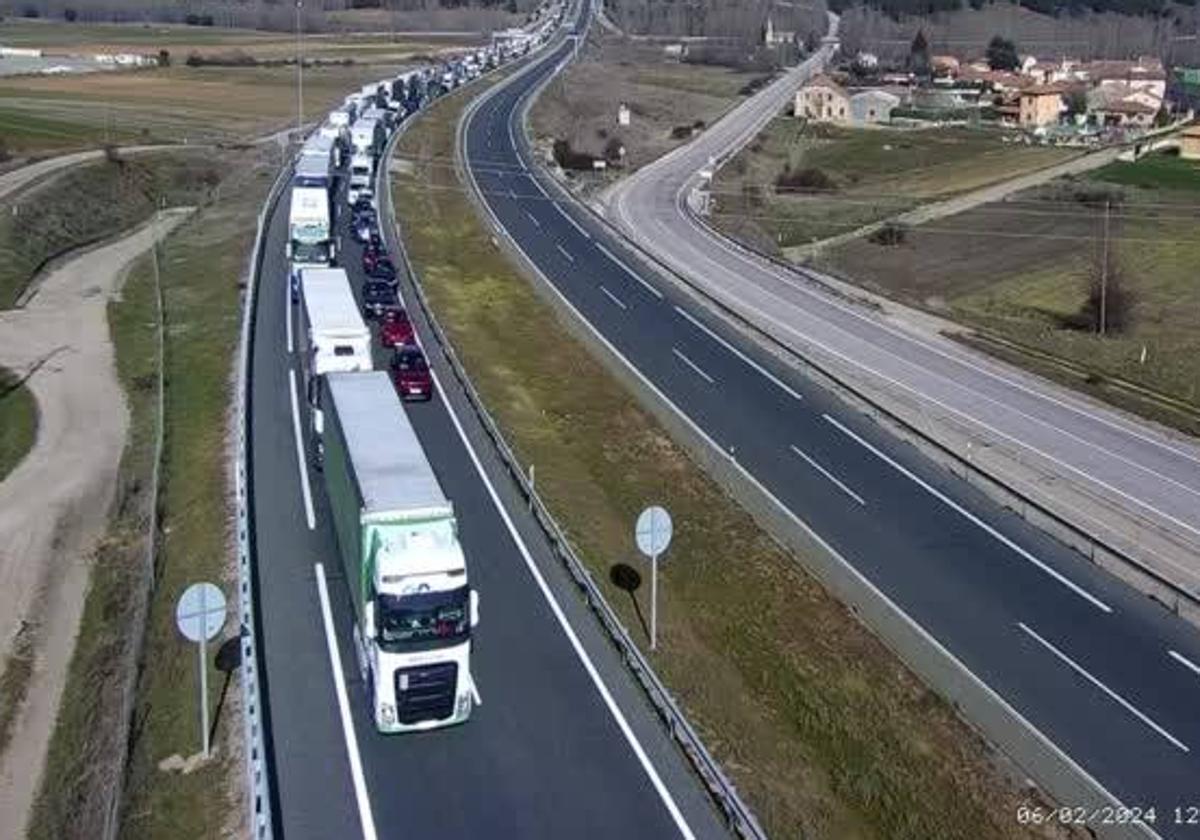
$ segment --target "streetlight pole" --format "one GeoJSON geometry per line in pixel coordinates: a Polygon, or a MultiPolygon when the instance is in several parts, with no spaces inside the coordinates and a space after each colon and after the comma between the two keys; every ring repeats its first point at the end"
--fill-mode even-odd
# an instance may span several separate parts
{"type": "Polygon", "coordinates": [[[302,138],[303,112],[303,64],[302,41],[302,14],[303,0],[296,0],[295,6],[296,10],[296,53],[297,75],[297,139],[302,138]]]}
{"type": "Polygon", "coordinates": [[[1102,338],[1106,335],[1108,270],[1109,256],[1109,236],[1110,202],[1106,198],[1104,216],[1100,298],[1100,314],[1099,333],[1102,338]]]}

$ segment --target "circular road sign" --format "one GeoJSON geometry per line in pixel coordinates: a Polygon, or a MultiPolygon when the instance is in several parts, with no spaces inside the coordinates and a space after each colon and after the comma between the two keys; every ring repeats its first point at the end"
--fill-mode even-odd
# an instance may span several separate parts
{"type": "Polygon", "coordinates": [[[221,631],[226,619],[226,598],[218,587],[210,583],[196,583],[188,587],[181,596],[177,604],[176,617],[178,627],[183,636],[191,641],[196,642],[211,640],[221,631]]]}
{"type": "Polygon", "coordinates": [[[648,557],[656,557],[664,552],[670,544],[673,532],[672,522],[669,513],[663,508],[659,506],[651,506],[642,511],[637,520],[635,528],[635,537],[639,550],[648,557]]]}

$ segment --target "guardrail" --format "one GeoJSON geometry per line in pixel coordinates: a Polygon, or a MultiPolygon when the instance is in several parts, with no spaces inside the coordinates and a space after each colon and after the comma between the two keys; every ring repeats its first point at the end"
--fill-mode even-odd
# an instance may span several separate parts
{"type": "Polygon", "coordinates": [[[238,610],[241,644],[241,679],[245,768],[247,776],[247,815],[251,837],[255,840],[271,840],[273,833],[271,775],[264,739],[263,709],[259,680],[259,661],[255,620],[255,598],[251,550],[251,539],[249,439],[250,366],[257,287],[265,239],[266,224],[283,192],[291,166],[285,164],[277,176],[257,220],[256,236],[247,271],[237,362],[235,420],[237,435],[233,469],[235,479],[238,568],[238,610]]]}
{"type": "MultiPolygon", "coordinates": [[[[385,228],[385,236],[392,236],[394,249],[400,258],[409,278],[409,286],[436,339],[439,349],[511,478],[524,498],[557,557],[563,563],[591,609],[673,739],[690,762],[729,826],[741,836],[753,840],[764,840],[767,836],[731,781],[725,774],[669,691],[630,636],[561,528],[522,468],[519,460],[484,403],[431,307],[397,231],[385,169],[383,195],[390,223],[385,228]]],[[[464,112],[459,124],[460,142],[456,143],[456,162],[461,167],[461,131],[470,115],[494,89],[480,94],[464,112]]],[[[472,185],[471,198],[500,230],[499,223],[479,198],[473,179],[467,178],[472,185]]]]}
{"type": "MultiPolygon", "coordinates": [[[[1009,482],[990,473],[831,370],[828,366],[786,344],[651,255],[635,245],[637,251],[677,277],[725,315],[811,369],[867,410],[869,414],[920,447],[928,455],[965,479],[969,476],[974,478],[973,484],[1006,508],[1097,564],[1150,595],[1171,612],[1193,623],[1200,624],[1200,593],[1191,591],[1111,542],[1072,522],[1009,482]]],[[[786,262],[746,245],[703,221],[682,195],[677,206],[722,242],[748,256],[760,258],[778,268],[840,296],[846,296],[832,288],[815,272],[786,262]]]]}

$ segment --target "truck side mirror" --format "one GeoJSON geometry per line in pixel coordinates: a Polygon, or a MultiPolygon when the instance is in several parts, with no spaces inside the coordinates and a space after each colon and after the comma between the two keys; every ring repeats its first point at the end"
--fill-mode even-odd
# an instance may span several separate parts
{"type": "Polygon", "coordinates": [[[364,620],[365,628],[364,635],[367,640],[374,641],[377,636],[375,621],[375,611],[376,605],[374,601],[367,601],[364,605],[364,620]]]}
{"type": "Polygon", "coordinates": [[[470,602],[470,623],[472,628],[476,627],[479,622],[479,595],[477,591],[472,589],[469,596],[470,602]]]}

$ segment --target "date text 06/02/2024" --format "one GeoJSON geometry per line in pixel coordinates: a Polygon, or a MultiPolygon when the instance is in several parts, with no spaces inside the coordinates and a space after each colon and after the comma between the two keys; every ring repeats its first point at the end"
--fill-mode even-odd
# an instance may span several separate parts
{"type": "Polygon", "coordinates": [[[1134,824],[1154,825],[1160,823],[1177,825],[1200,826],[1200,805],[1179,806],[1163,811],[1154,807],[1131,807],[1110,805],[1092,808],[1062,806],[1058,807],[1022,806],[1017,809],[1016,816],[1019,824],[1042,825],[1057,823],[1068,825],[1091,826],[1134,824]]]}

